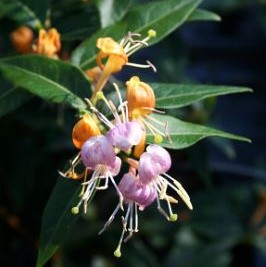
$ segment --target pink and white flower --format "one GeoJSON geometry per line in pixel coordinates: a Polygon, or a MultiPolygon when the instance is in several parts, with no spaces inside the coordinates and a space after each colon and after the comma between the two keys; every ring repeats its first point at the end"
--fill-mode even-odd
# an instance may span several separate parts
{"type": "Polygon", "coordinates": [[[110,179],[116,190],[119,195],[120,199],[120,207],[122,207],[123,198],[115,181],[114,178],[120,172],[121,164],[121,159],[116,156],[113,146],[111,145],[106,137],[102,135],[100,135],[91,138],[85,142],[81,149],[81,160],[86,168],[85,180],[87,176],[88,171],[94,171],[91,177],[88,181],[84,180],[83,185],[84,186],[82,196],[80,201],[76,208],[78,208],[83,202],[84,206],[84,211],[86,214],[88,201],[90,200],[96,190],[104,190],[108,188],[108,184],[110,179]],[[104,181],[102,186],[101,183],[102,181],[104,181]]]}
{"type": "Polygon", "coordinates": [[[109,141],[113,146],[117,147],[122,150],[125,151],[129,150],[132,146],[139,144],[140,141],[142,136],[142,128],[141,124],[137,121],[132,121],[128,122],[129,121],[122,123],[118,123],[113,127],[106,133],[106,136],[109,141]]]}
{"type": "Polygon", "coordinates": [[[158,195],[157,200],[157,204],[158,210],[169,220],[174,222],[177,218],[177,214],[174,214],[172,211],[171,203],[177,203],[178,201],[174,196],[168,195],[167,190],[169,188],[176,192],[179,196],[192,211],[193,208],[189,196],[181,184],[175,179],[166,173],[170,169],[171,165],[171,159],[169,153],[163,148],[157,145],[149,145],[144,153],[141,155],[138,166],[138,171],[139,179],[143,184],[152,186],[156,190],[158,195]],[[169,214],[161,207],[160,200],[166,200],[169,214]]]}

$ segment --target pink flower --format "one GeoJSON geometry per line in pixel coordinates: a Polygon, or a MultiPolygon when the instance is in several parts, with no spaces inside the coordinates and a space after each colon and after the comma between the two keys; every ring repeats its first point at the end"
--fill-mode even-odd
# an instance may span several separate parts
{"type": "Polygon", "coordinates": [[[83,163],[86,168],[85,176],[85,180],[83,184],[83,187],[81,199],[77,206],[74,209],[76,213],[82,203],[84,204],[84,212],[86,213],[87,209],[87,205],[91,198],[94,194],[96,190],[104,190],[108,188],[109,180],[111,181],[117,191],[120,198],[120,207],[123,209],[122,205],[123,197],[119,190],[114,178],[120,172],[121,164],[121,159],[116,156],[113,146],[109,142],[105,136],[100,135],[92,137],[87,141],[84,144],[81,149],[81,159],[83,163]],[[93,170],[93,173],[90,179],[86,182],[88,170],[93,170]],[[103,184],[101,185],[102,180],[103,184]]]}
{"type": "Polygon", "coordinates": [[[137,121],[132,121],[128,122],[120,123],[117,124],[106,133],[106,136],[109,141],[112,145],[117,147],[124,151],[126,151],[131,148],[131,146],[137,145],[140,141],[142,136],[142,129],[141,124],[137,121]]]}
{"type": "Polygon", "coordinates": [[[118,186],[123,196],[125,202],[129,203],[130,202],[135,202],[139,207],[142,211],[146,206],[148,206],[153,203],[157,196],[157,193],[153,186],[143,184],[139,179],[139,178],[135,176],[131,173],[129,172],[123,176],[118,186]]]}
{"type": "Polygon", "coordinates": [[[111,168],[115,166],[116,156],[115,152],[113,147],[106,137],[102,135],[98,135],[98,136],[91,137],[89,140],[84,143],[81,149],[81,159],[85,167],[89,168],[90,169],[95,169],[97,165],[103,165],[107,166],[111,168]]]}
{"type": "Polygon", "coordinates": [[[144,152],[140,157],[138,171],[140,179],[144,184],[146,184],[154,180],[159,174],[167,172],[170,169],[171,165],[171,158],[167,150],[166,150],[158,145],[149,145],[146,150],[148,152],[144,152]]]}
{"type": "Polygon", "coordinates": [[[171,166],[171,159],[169,153],[163,148],[157,145],[149,145],[144,153],[141,155],[138,166],[138,173],[140,182],[153,188],[157,193],[157,209],[169,220],[174,222],[177,218],[177,214],[173,213],[171,205],[173,203],[177,203],[178,201],[176,198],[168,194],[168,189],[170,188],[179,195],[180,198],[185,202],[189,209],[193,209],[190,199],[187,193],[181,184],[176,180],[167,174],[166,171],[168,171],[171,166]],[[160,200],[165,200],[167,203],[168,213],[161,207],[160,200]]]}

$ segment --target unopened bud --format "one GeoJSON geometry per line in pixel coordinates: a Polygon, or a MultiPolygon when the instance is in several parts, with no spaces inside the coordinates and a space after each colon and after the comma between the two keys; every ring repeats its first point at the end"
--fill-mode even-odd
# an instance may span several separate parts
{"type": "Polygon", "coordinates": [[[17,52],[19,53],[26,54],[32,52],[32,45],[34,36],[33,33],[32,29],[26,26],[21,26],[18,28],[10,34],[10,37],[12,44],[17,52]]]}
{"type": "Polygon", "coordinates": [[[75,125],[72,132],[72,141],[76,148],[81,149],[82,145],[91,137],[93,136],[100,135],[101,133],[99,128],[97,124],[93,118],[88,114],[85,114],[75,125]]]}
{"type": "Polygon", "coordinates": [[[142,116],[150,114],[154,110],[155,106],[155,96],[153,90],[149,85],[145,83],[140,81],[140,80],[137,76],[133,76],[130,80],[126,82],[127,87],[126,92],[126,99],[128,103],[129,116],[134,117],[142,116]]]}

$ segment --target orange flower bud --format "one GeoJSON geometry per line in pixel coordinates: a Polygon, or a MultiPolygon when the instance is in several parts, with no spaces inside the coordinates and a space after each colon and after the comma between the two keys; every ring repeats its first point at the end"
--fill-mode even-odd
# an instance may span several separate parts
{"type": "Polygon", "coordinates": [[[10,37],[12,44],[17,52],[19,53],[26,54],[32,52],[32,45],[34,37],[34,35],[32,29],[26,26],[21,26],[18,28],[10,34],[10,37]]]}
{"type": "Polygon", "coordinates": [[[145,83],[140,81],[140,80],[137,76],[133,76],[130,80],[126,82],[127,87],[126,92],[126,99],[128,102],[128,106],[129,116],[132,117],[136,118],[139,116],[149,115],[154,110],[155,106],[155,96],[153,90],[149,85],[145,83]]]}
{"type": "Polygon", "coordinates": [[[39,36],[36,43],[33,47],[33,51],[38,54],[44,55],[50,57],[56,57],[56,54],[60,51],[61,47],[60,35],[56,29],[54,28],[51,29],[47,31],[46,31],[42,29],[39,32],[39,36]]]}
{"type": "Polygon", "coordinates": [[[93,136],[100,135],[101,133],[99,128],[95,121],[89,114],[85,114],[82,119],[79,120],[75,125],[72,132],[72,139],[73,143],[76,148],[80,149],[85,142],[91,137],[93,136]]]}
{"type": "Polygon", "coordinates": [[[96,45],[100,50],[96,58],[97,64],[102,70],[105,69],[103,68],[108,69],[108,73],[112,73],[119,72],[122,68],[128,61],[128,58],[122,46],[111,38],[109,37],[105,37],[107,38],[99,38],[96,45]],[[105,58],[108,57],[108,59],[105,66],[103,64],[101,60],[105,58]]]}

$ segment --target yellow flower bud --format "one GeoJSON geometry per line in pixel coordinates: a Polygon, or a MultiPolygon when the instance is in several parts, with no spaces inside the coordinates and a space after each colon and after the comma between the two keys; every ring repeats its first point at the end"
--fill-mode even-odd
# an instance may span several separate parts
{"type": "Polygon", "coordinates": [[[34,37],[34,35],[32,29],[26,26],[21,26],[18,28],[10,34],[10,39],[12,44],[17,52],[22,54],[26,54],[32,52],[32,45],[34,37]]]}
{"type": "Polygon", "coordinates": [[[130,80],[126,82],[127,87],[126,90],[126,99],[128,102],[128,106],[129,116],[135,118],[146,115],[151,114],[155,107],[155,96],[153,90],[149,85],[145,83],[140,81],[140,80],[137,76],[133,76],[130,80]]]}
{"type": "Polygon", "coordinates": [[[99,128],[97,124],[93,118],[88,114],[85,114],[82,119],[79,120],[75,125],[72,132],[72,139],[73,143],[76,148],[81,149],[82,145],[91,137],[93,136],[100,135],[101,133],[99,128]]]}
{"type": "Polygon", "coordinates": [[[56,57],[56,54],[60,51],[61,47],[60,35],[56,29],[54,28],[53,28],[46,31],[42,29],[39,32],[39,36],[37,40],[35,45],[33,47],[33,51],[38,54],[44,55],[50,57],[56,57]]]}

